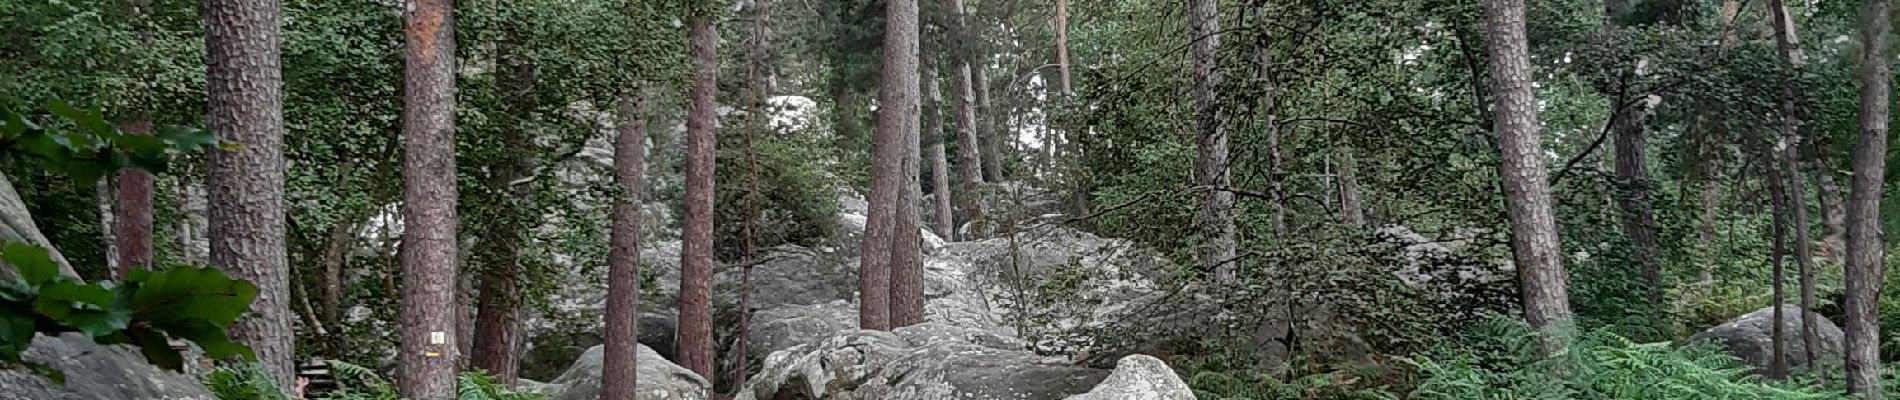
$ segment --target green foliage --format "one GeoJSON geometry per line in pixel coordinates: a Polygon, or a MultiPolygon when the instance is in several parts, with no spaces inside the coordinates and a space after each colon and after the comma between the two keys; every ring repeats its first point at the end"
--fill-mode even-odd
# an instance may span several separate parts
{"type": "Polygon", "coordinates": [[[7,243],[0,250],[0,260],[14,267],[16,273],[0,285],[0,366],[26,366],[46,374],[54,371],[22,361],[21,356],[37,334],[83,333],[101,344],[129,343],[137,346],[150,363],[175,371],[183,366],[183,357],[167,343],[174,339],[194,342],[208,358],[219,359],[236,356],[252,358],[251,350],[226,336],[226,328],[246,311],[258,292],[253,284],[228,277],[214,268],[178,267],[155,271],[136,268],[121,281],[86,283],[63,276],[45,249],[18,243],[7,243]]]}
{"type": "Polygon", "coordinates": [[[217,139],[207,132],[196,129],[177,127],[163,127],[148,135],[134,135],[121,131],[115,124],[108,122],[101,108],[83,110],[55,99],[45,106],[59,120],[50,126],[38,123],[31,117],[16,110],[19,106],[10,102],[0,105],[0,154],[69,175],[79,182],[89,183],[122,168],[134,167],[155,173],[164,173],[172,155],[197,152],[217,146],[217,139]]]}
{"type": "Polygon", "coordinates": [[[1187,377],[1187,382],[1199,400],[1266,400],[1289,399],[1328,400],[1396,400],[1399,396],[1375,386],[1378,382],[1367,380],[1364,376],[1344,371],[1334,371],[1293,376],[1289,373],[1278,374],[1245,368],[1246,359],[1223,351],[1190,363],[1180,374],[1187,377]]]}
{"type": "Polygon", "coordinates": [[[1810,382],[1797,381],[1769,382],[1748,375],[1748,370],[1739,361],[1709,345],[1679,347],[1667,342],[1637,343],[1616,334],[1601,331],[1584,334],[1569,343],[1566,352],[1551,358],[1540,357],[1535,347],[1542,340],[1535,331],[1513,320],[1495,320],[1472,331],[1470,347],[1410,359],[1419,379],[1409,396],[1418,399],[1602,399],[1606,400],[1781,399],[1846,399],[1839,392],[1817,388],[1810,382]]]}
{"type": "MultiPolygon", "coordinates": [[[[213,395],[220,400],[287,400],[279,386],[273,383],[259,365],[249,364],[239,367],[219,368],[205,377],[204,382],[213,395]]],[[[400,400],[398,393],[391,383],[369,368],[338,361],[330,361],[329,366],[340,387],[336,390],[316,396],[311,400],[400,400]]],[[[545,396],[512,391],[482,372],[463,372],[456,377],[456,400],[543,400],[545,396]]]]}

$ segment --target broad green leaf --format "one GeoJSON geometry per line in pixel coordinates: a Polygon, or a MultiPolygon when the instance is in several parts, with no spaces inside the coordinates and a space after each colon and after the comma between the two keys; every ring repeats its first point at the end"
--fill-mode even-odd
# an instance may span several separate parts
{"type": "Polygon", "coordinates": [[[202,319],[216,325],[229,325],[245,312],[258,292],[256,286],[248,282],[232,279],[215,269],[198,267],[181,267],[143,274],[128,276],[127,283],[137,283],[138,287],[128,303],[135,320],[150,321],[161,326],[167,322],[191,319],[202,319]]]}
{"type": "Polygon", "coordinates": [[[162,368],[170,370],[181,370],[183,365],[183,358],[176,350],[172,349],[165,335],[150,328],[136,327],[125,331],[126,335],[134,345],[140,348],[140,352],[153,364],[162,368]]]}
{"type": "Polygon", "coordinates": [[[24,243],[14,242],[9,242],[0,247],[0,260],[14,267],[17,271],[21,280],[30,287],[37,287],[47,282],[60,277],[59,267],[55,263],[46,249],[24,243]]]}

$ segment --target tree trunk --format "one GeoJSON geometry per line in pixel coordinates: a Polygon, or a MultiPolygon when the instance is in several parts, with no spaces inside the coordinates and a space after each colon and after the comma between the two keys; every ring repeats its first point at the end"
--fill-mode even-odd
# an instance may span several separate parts
{"type": "Polygon", "coordinates": [[[612,220],[610,239],[608,295],[605,330],[603,337],[604,354],[602,382],[625,383],[602,386],[600,400],[634,400],[637,380],[637,355],[639,288],[639,242],[641,227],[640,201],[644,186],[645,137],[644,126],[645,101],[643,88],[635,87],[618,99],[616,106],[616,134],[614,142],[614,166],[617,191],[611,210],[612,220]]]}
{"type": "Polygon", "coordinates": [[[1880,372],[1879,300],[1885,278],[1883,237],[1880,224],[1881,220],[1880,202],[1886,169],[1887,135],[1890,112],[1890,62],[1887,55],[1891,25],[1888,2],[1884,0],[1864,0],[1862,13],[1859,133],[1854,153],[1851,193],[1846,214],[1848,240],[1845,273],[1845,301],[1846,365],[1848,392],[1875,400],[1882,399],[1880,372]]]}
{"type": "MultiPolygon", "coordinates": [[[[890,327],[894,329],[917,324],[923,321],[924,312],[923,275],[919,203],[921,199],[921,153],[918,146],[921,140],[918,123],[913,119],[921,116],[921,94],[924,46],[920,36],[911,42],[911,68],[891,72],[904,75],[894,82],[905,85],[897,88],[908,92],[905,97],[910,115],[904,118],[912,122],[901,132],[905,135],[900,142],[902,152],[900,172],[903,179],[896,208],[892,234],[889,299],[890,327]]],[[[909,29],[921,35],[921,24],[909,29]]],[[[980,142],[970,141],[971,145],[981,146],[980,142]]]]}
{"type": "Polygon", "coordinates": [[[1501,154],[1500,174],[1512,233],[1512,250],[1517,267],[1521,299],[1526,320],[1546,335],[1543,348],[1547,354],[1557,354],[1564,346],[1559,335],[1569,327],[1571,317],[1559,239],[1557,235],[1533,90],[1526,34],[1523,0],[1484,0],[1491,86],[1496,101],[1494,127],[1499,139],[1501,154]]]}
{"type": "Polygon", "coordinates": [[[932,189],[935,195],[932,200],[932,228],[939,236],[948,241],[957,241],[951,205],[952,192],[950,184],[947,156],[944,142],[941,112],[942,99],[939,83],[940,77],[934,52],[926,52],[921,58],[922,71],[920,75],[922,98],[922,108],[921,115],[923,127],[922,142],[929,149],[931,164],[932,189]]]}
{"type": "Polygon", "coordinates": [[[1360,195],[1360,191],[1356,175],[1356,160],[1353,149],[1349,147],[1342,147],[1339,164],[1339,203],[1345,220],[1348,225],[1356,229],[1362,229],[1366,227],[1367,223],[1360,195]]]}
{"type": "MultiPolygon", "coordinates": [[[[999,182],[1006,178],[1001,165],[1003,141],[1014,141],[1014,136],[1005,136],[1005,132],[1001,132],[997,122],[997,114],[991,103],[990,90],[987,69],[988,57],[983,57],[972,72],[973,84],[975,88],[980,139],[982,146],[980,157],[982,161],[985,182],[999,182]]],[[[934,75],[927,75],[925,79],[936,79],[934,75]]],[[[937,101],[941,103],[941,95],[937,94],[937,101]]]]}
{"type": "MultiPolygon", "coordinates": [[[[140,169],[132,168],[123,170],[117,176],[115,226],[110,228],[115,235],[112,255],[116,276],[121,279],[133,268],[150,268],[153,261],[153,218],[152,213],[153,175],[140,169]]],[[[150,47],[155,43],[151,0],[132,0],[132,17],[139,29],[139,40],[142,45],[150,47]]],[[[151,135],[153,126],[150,118],[141,115],[123,124],[122,128],[128,135],[151,135]]],[[[146,91],[154,77],[147,76],[146,91]]]]}
{"type": "MultiPolygon", "coordinates": [[[[890,327],[894,329],[923,322],[925,304],[921,241],[919,223],[920,218],[918,205],[921,195],[920,173],[919,131],[913,123],[912,128],[905,131],[906,136],[900,144],[904,152],[901,170],[904,181],[896,211],[892,239],[890,272],[890,327]]],[[[914,105],[918,97],[914,93],[910,98],[914,105]]],[[[919,78],[912,76],[911,83],[919,78]]],[[[917,86],[912,84],[911,89],[915,90],[917,86]]],[[[912,68],[913,73],[919,69],[912,68]]]]}
{"type": "MultiPolygon", "coordinates": [[[[909,185],[915,178],[903,177],[914,151],[905,149],[916,145],[911,140],[918,136],[919,84],[917,72],[919,67],[919,12],[916,0],[891,0],[887,2],[882,69],[878,97],[878,115],[874,144],[873,177],[867,229],[862,236],[860,274],[860,329],[887,330],[892,329],[892,276],[898,238],[914,235],[914,224],[909,235],[898,232],[905,207],[899,204],[909,197],[909,185]]],[[[967,177],[974,176],[976,163],[963,165],[967,177]]],[[[967,64],[963,76],[967,92],[967,64]]],[[[959,124],[968,127],[960,115],[959,124]]],[[[975,157],[966,157],[965,161],[974,161],[975,157]]]]}
{"type": "MultiPolygon", "coordinates": [[[[1268,167],[1269,199],[1273,210],[1269,220],[1276,243],[1282,243],[1288,236],[1286,217],[1287,213],[1286,164],[1281,143],[1281,127],[1278,120],[1277,85],[1273,80],[1268,49],[1267,35],[1255,35],[1254,52],[1256,65],[1255,78],[1263,85],[1256,112],[1262,120],[1266,137],[1268,167]]],[[[1265,3],[1256,4],[1249,14],[1259,29],[1267,29],[1265,3]]],[[[1324,63],[1323,54],[1319,62],[1324,63]]]]}
{"type": "MultiPolygon", "coordinates": [[[[154,259],[152,242],[153,228],[152,201],[153,187],[153,177],[149,172],[132,168],[123,170],[118,175],[113,219],[115,225],[109,229],[115,236],[113,246],[116,277],[123,278],[132,268],[150,268],[154,259]]],[[[134,135],[149,135],[153,132],[151,120],[141,119],[123,125],[126,133],[134,135]]],[[[145,4],[140,10],[149,10],[149,4],[145,4]]]]}
{"type": "MultiPolygon", "coordinates": [[[[341,328],[342,302],[342,271],[346,265],[350,252],[356,243],[355,232],[361,217],[353,212],[346,212],[343,216],[334,222],[325,236],[320,257],[321,269],[318,274],[316,285],[317,320],[321,326],[341,328]]],[[[342,334],[319,339],[325,346],[322,350],[324,357],[340,360],[345,354],[345,339],[342,334]]],[[[338,167],[338,186],[346,188],[354,188],[348,183],[357,163],[353,158],[338,167]]]]}
{"type": "Polygon", "coordinates": [[[1226,190],[1231,179],[1228,169],[1228,142],[1224,125],[1225,111],[1219,100],[1218,89],[1222,80],[1216,59],[1220,33],[1218,25],[1217,0],[1189,0],[1187,6],[1188,32],[1192,57],[1191,74],[1193,89],[1197,155],[1195,162],[1197,185],[1203,193],[1196,220],[1202,231],[1202,243],[1198,253],[1203,272],[1214,272],[1217,282],[1232,283],[1236,277],[1232,266],[1235,256],[1235,226],[1232,212],[1233,194],[1226,190]]]}
{"type": "Polygon", "coordinates": [[[946,12],[950,13],[949,31],[952,38],[951,67],[956,93],[956,126],[958,137],[958,155],[959,187],[954,192],[959,195],[957,209],[957,220],[968,222],[979,220],[985,214],[979,185],[983,182],[980,152],[981,146],[977,139],[975,110],[976,102],[970,56],[959,50],[967,40],[967,30],[964,4],[962,0],[945,0],[946,12]]]}
{"type": "MultiPolygon", "coordinates": [[[[1660,251],[1656,240],[1656,228],[1650,196],[1651,184],[1647,175],[1646,133],[1645,118],[1647,107],[1642,101],[1629,96],[1630,81],[1643,74],[1635,64],[1620,73],[1620,85],[1614,88],[1615,94],[1611,96],[1611,129],[1614,134],[1615,170],[1617,191],[1616,206],[1621,212],[1620,219],[1623,230],[1634,248],[1629,260],[1637,266],[1644,283],[1644,293],[1652,311],[1659,314],[1664,308],[1661,297],[1660,251]]],[[[1620,25],[1630,9],[1628,0],[1605,0],[1604,25],[1606,37],[1613,37],[1611,30],[1620,25]]]]}
{"type": "MultiPolygon", "coordinates": [[[[482,276],[471,350],[472,367],[488,372],[501,385],[513,387],[518,370],[521,335],[521,296],[519,284],[522,247],[535,213],[533,183],[514,183],[533,174],[534,150],[513,151],[492,167],[489,182],[498,198],[492,203],[500,209],[486,224],[488,229],[482,249],[487,253],[482,276]]],[[[533,142],[528,125],[534,111],[533,92],[536,81],[535,65],[521,54],[522,35],[516,21],[508,20],[501,25],[502,37],[496,42],[497,88],[505,97],[503,112],[498,115],[503,129],[503,142],[528,146],[533,142]]]]}
{"type": "Polygon", "coordinates": [[[1825,146],[1816,145],[1813,161],[1817,195],[1825,234],[1821,238],[1822,248],[1820,252],[1825,258],[1838,263],[1843,260],[1845,233],[1845,221],[1841,187],[1836,177],[1837,173],[1832,162],[1825,152],[1825,146]]]}
{"type": "Polygon", "coordinates": [[[209,212],[212,264],[234,277],[255,283],[260,290],[249,315],[230,327],[235,339],[250,346],[275,382],[289,383],[294,373],[294,334],[291,328],[290,293],[285,238],[283,127],[279,36],[281,27],[278,3],[209,0],[205,3],[206,47],[207,126],[220,140],[242,146],[237,150],[209,152],[209,212]]]}
{"type": "Polygon", "coordinates": [[[1767,375],[1769,379],[1778,380],[1787,379],[1786,342],[1786,335],[1784,331],[1784,317],[1782,305],[1786,304],[1784,287],[1787,234],[1787,217],[1791,202],[1782,180],[1782,173],[1774,169],[1770,169],[1768,184],[1770,192],[1772,220],[1771,271],[1772,320],[1771,337],[1771,357],[1767,375]]]}
{"type": "Polygon", "coordinates": [[[404,37],[403,182],[403,227],[400,252],[402,271],[398,389],[403,397],[425,399],[450,398],[455,394],[455,372],[461,359],[459,341],[460,306],[457,299],[459,257],[455,155],[455,56],[453,2],[446,0],[410,0],[404,12],[404,37]]]}
{"type": "Polygon", "coordinates": [[[752,40],[748,49],[748,82],[751,92],[748,101],[752,108],[749,113],[749,125],[743,137],[747,171],[745,195],[742,199],[741,246],[741,277],[738,319],[732,352],[736,360],[733,364],[734,387],[742,388],[746,385],[749,366],[748,343],[750,328],[752,282],[751,277],[754,266],[754,226],[758,220],[759,175],[755,151],[755,135],[771,137],[773,132],[771,123],[772,111],[769,100],[775,90],[775,79],[770,58],[770,25],[772,2],[768,0],[755,0],[753,4],[753,25],[752,40]]]}
{"type": "Polygon", "coordinates": [[[711,290],[714,190],[714,171],[716,108],[715,98],[718,61],[716,57],[716,32],[710,21],[708,6],[698,6],[689,19],[693,74],[690,92],[691,109],[687,125],[684,212],[682,235],[682,259],[676,356],[680,365],[704,377],[713,377],[711,290]]]}
{"type": "MultiPolygon", "coordinates": [[[[1793,76],[1785,76],[1783,86],[1781,137],[1777,147],[1782,178],[1785,182],[1786,198],[1791,211],[1795,259],[1798,267],[1802,313],[1801,331],[1804,345],[1816,348],[1815,323],[1811,310],[1814,295],[1813,266],[1809,222],[1806,204],[1805,180],[1798,161],[1801,145],[1802,116],[1807,113],[1799,105],[1793,76]]],[[[1784,0],[1771,0],[1769,6],[1776,22],[1778,47],[1792,72],[1804,68],[1805,56],[1800,46],[1794,21],[1784,0]]],[[[1814,352],[1808,352],[1806,362],[1814,366],[1814,352]]],[[[1827,208],[1823,200],[1823,211],[1827,208]]]]}

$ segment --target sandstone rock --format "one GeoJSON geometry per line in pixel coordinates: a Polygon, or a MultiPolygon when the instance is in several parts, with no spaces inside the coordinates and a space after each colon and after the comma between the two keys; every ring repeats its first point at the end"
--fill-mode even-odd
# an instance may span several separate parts
{"type": "Polygon", "coordinates": [[[20,370],[0,369],[0,400],[216,400],[195,377],[180,373],[165,371],[151,364],[135,349],[122,345],[102,346],[77,332],[54,337],[42,336],[36,338],[24,357],[26,361],[42,363],[64,373],[66,381],[63,386],[53,383],[42,377],[20,370]]]}
{"type": "Polygon", "coordinates": [[[1023,350],[1004,349],[967,341],[958,333],[968,331],[931,322],[890,332],[868,331],[847,331],[814,343],[809,343],[773,353],[750,384],[739,393],[736,400],[808,399],[819,400],[872,400],[1001,399],[1054,400],[1085,392],[1103,380],[1110,371],[1077,367],[1047,359],[1023,350]]]}
{"type": "MultiPolygon", "coordinates": [[[[1773,307],[1767,307],[1735,318],[1729,321],[1694,335],[1686,341],[1690,343],[1715,343],[1750,366],[1757,375],[1767,371],[1772,360],[1773,307]]],[[[1809,350],[1801,338],[1801,310],[1798,306],[1782,305],[1783,314],[1781,322],[1787,341],[1785,345],[1787,363],[1792,370],[1808,367],[1806,361],[1809,350]]],[[[1823,316],[1816,315],[1819,349],[1814,349],[1817,362],[1823,365],[1839,365],[1844,347],[1844,333],[1838,326],[1823,316]]]]}
{"type": "MultiPolygon", "coordinates": [[[[636,398],[640,400],[705,400],[710,398],[710,387],[706,380],[686,369],[666,360],[647,346],[639,344],[637,355],[637,388],[636,398]]],[[[602,385],[601,379],[604,347],[596,346],[589,349],[560,377],[540,388],[552,400],[593,400],[598,398],[602,385]]]]}
{"type": "Polygon", "coordinates": [[[1065,400],[1192,400],[1196,398],[1191,389],[1161,360],[1145,355],[1132,355],[1121,359],[1112,373],[1099,385],[1087,393],[1066,398],[1065,400]]]}

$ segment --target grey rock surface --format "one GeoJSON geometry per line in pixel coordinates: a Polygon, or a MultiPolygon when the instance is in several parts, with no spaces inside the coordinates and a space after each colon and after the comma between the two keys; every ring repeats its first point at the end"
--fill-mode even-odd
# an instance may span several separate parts
{"type": "MultiPolygon", "coordinates": [[[[1773,307],[1766,307],[1733,319],[1692,336],[1686,341],[1690,343],[1714,343],[1741,360],[1757,374],[1762,374],[1767,371],[1772,360],[1772,331],[1774,324],[1773,307]]],[[[1782,305],[1783,314],[1781,322],[1786,338],[1786,361],[1792,371],[1808,367],[1807,360],[1809,351],[1801,337],[1801,310],[1798,306],[1782,305]]],[[[1825,316],[1816,315],[1818,349],[1813,349],[1816,361],[1825,366],[1839,366],[1844,346],[1844,332],[1825,316]]]]}
{"type": "Polygon", "coordinates": [[[164,370],[152,365],[135,349],[122,345],[99,345],[77,332],[62,335],[37,337],[23,358],[28,361],[42,363],[62,372],[65,376],[64,386],[22,370],[0,369],[0,400],[216,400],[194,376],[164,370]]]}

